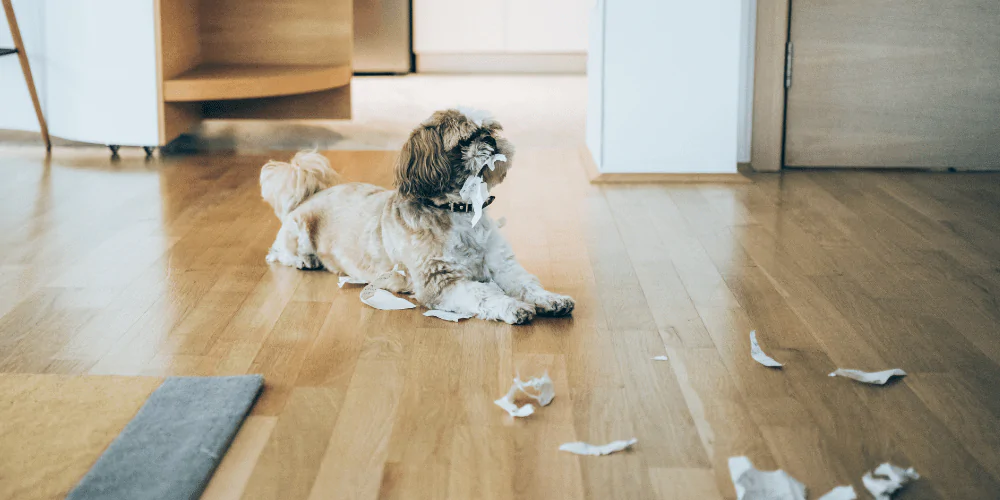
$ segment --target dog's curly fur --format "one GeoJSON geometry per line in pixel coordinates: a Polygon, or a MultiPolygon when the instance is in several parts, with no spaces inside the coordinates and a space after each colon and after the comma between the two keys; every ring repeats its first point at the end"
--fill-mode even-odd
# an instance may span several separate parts
{"type": "Polygon", "coordinates": [[[342,183],[324,156],[314,152],[299,152],[290,163],[271,161],[263,167],[260,180],[263,198],[273,207],[282,225],[266,260],[306,270],[322,268],[371,282],[381,275],[380,285],[395,293],[409,293],[424,306],[518,325],[529,321],[537,314],[570,315],[575,304],[572,298],[544,290],[537,278],[523,269],[493,220],[485,213],[477,225],[471,226],[472,213],[458,213],[429,205],[463,201],[458,193],[471,175],[481,175],[490,189],[502,182],[514,159],[514,147],[500,135],[502,127],[493,119],[478,112],[453,110],[438,111],[414,130],[402,150],[396,166],[395,191],[363,183],[342,183]],[[496,161],[495,170],[483,166],[483,158],[502,153],[508,161],[496,161]],[[383,276],[397,264],[406,274],[390,273],[387,282],[383,276]]]}

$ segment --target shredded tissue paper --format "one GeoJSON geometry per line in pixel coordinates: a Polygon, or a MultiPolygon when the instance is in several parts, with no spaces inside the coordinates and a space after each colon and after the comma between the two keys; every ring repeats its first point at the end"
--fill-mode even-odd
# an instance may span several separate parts
{"type": "Polygon", "coordinates": [[[783,367],[782,363],[778,362],[763,352],[758,343],[756,337],[756,331],[750,331],[751,355],[754,360],[763,365],[769,367],[783,367]]]}
{"type": "Polygon", "coordinates": [[[859,370],[847,369],[838,369],[828,375],[835,378],[837,376],[849,378],[857,381],[869,384],[884,385],[888,380],[894,376],[899,376],[901,377],[906,375],[905,371],[897,368],[878,372],[864,372],[859,370]]]}
{"type": "Polygon", "coordinates": [[[594,445],[582,442],[575,442],[565,443],[560,446],[560,450],[579,455],[600,456],[622,451],[629,448],[637,443],[637,439],[633,438],[629,440],[619,440],[603,445],[594,445]]]}

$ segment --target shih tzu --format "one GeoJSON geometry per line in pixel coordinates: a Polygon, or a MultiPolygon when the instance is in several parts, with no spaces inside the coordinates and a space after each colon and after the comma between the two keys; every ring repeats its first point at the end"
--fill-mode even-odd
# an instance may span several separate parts
{"type": "Polygon", "coordinates": [[[314,152],[299,152],[290,163],[271,161],[263,167],[260,179],[263,198],[272,206],[282,225],[266,260],[302,269],[322,269],[368,282],[379,279],[381,287],[396,293],[410,293],[424,307],[517,324],[527,323],[537,314],[558,316],[571,314],[575,304],[573,298],[545,290],[536,277],[526,271],[515,259],[513,251],[484,209],[493,201],[487,191],[503,181],[514,157],[514,146],[500,135],[502,126],[490,116],[474,111],[446,110],[437,112],[412,131],[397,160],[395,176],[396,191],[361,183],[343,183],[324,156],[314,152]],[[396,266],[405,273],[389,273],[396,266]]]}

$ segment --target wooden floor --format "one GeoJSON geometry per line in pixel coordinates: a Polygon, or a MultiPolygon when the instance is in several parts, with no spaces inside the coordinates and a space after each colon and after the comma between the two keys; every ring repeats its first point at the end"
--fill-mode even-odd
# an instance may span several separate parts
{"type": "MultiPolygon", "coordinates": [[[[808,485],[814,499],[837,484],[860,483],[861,474],[884,461],[915,467],[923,476],[900,499],[994,499],[1000,491],[1000,304],[1000,174],[794,171],[733,185],[589,185],[575,150],[523,150],[490,215],[507,217],[506,232],[522,262],[549,287],[578,299],[573,319],[539,319],[524,328],[474,320],[455,325],[409,311],[375,311],[360,303],[357,289],[338,289],[335,275],[265,266],[264,257],[278,224],[257,193],[257,176],[264,157],[217,156],[109,163],[104,156],[58,158],[48,164],[26,152],[0,159],[0,372],[145,375],[265,374],[267,387],[204,498],[282,499],[374,498],[479,499],[694,499],[735,498],[725,463],[730,455],[748,455],[760,469],[781,467],[808,485]],[[555,402],[528,418],[512,422],[492,401],[505,393],[515,372],[527,377],[547,371],[556,383],[555,402]],[[634,451],[605,457],[578,457],[557,451],[562,442],[582,440],[598,444],[637,436],[634,451]],[[911,375],[882,388],[826,376],[837,367],[876,370],[901,367],[911,375]],[[750,359],[748,333],[753,328],[769,355],[785,363],[784,370],[767,369],[750,359]]],[[[348,179],[388,183],[391,154],[338,152],[329,156],[348,179]]]]}

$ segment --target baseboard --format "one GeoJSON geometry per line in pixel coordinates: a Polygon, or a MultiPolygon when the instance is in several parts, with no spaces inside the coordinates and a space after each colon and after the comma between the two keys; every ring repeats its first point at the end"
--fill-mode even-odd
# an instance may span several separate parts
{"type": "Polygon", "coordinates": [[[521,73],[526,74],[586,74],[587,55],[583,53],[538,54],[532,53],[498,53],[464,54],[425,53],[416,55],[416,73],[497,74],[521,73]]]}
{"type": "Polygon", "coordinates": [[[691,184],[697,183],[714,184],[738,184],[752,182],[749,178],[741,173],[610,173],[601,173],[594,162],[592,154],[587,148],[582,148],[580,152],[581,161],[589,181],[593,184],[657,183],[668,183],[691,184]]]}

